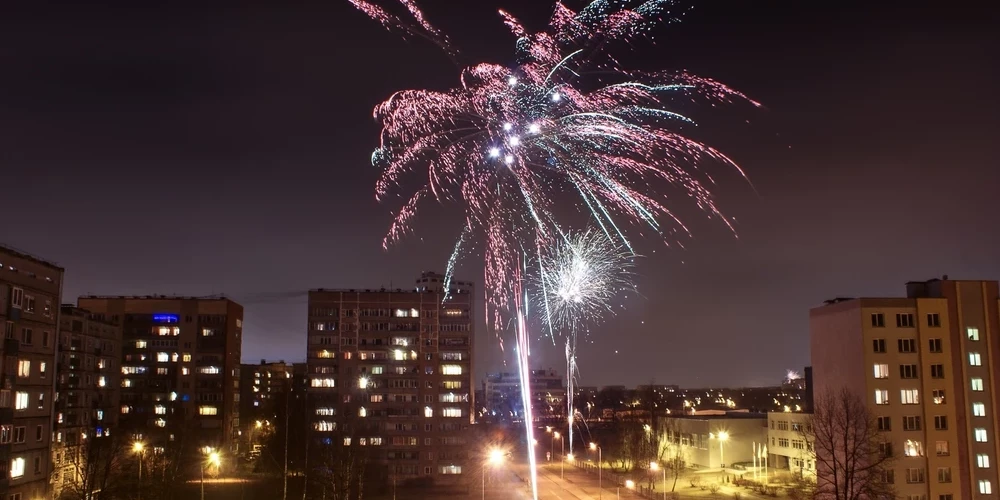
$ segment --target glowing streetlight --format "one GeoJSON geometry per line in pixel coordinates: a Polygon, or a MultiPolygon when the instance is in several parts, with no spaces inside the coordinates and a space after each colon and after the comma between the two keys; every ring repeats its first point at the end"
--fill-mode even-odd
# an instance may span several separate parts
{"type": "MultiPolygon", "coordinates": [[[[565,441],[561,438],[561,434],[557,431],[552,433],[553,439],[550,454],[554,455],[554,440],[559,439],[561,444],[561,455],[565,455],[565,441]]],[[[565,461],[561,461],[561,479],[564,479],[564,473],[565,461]]]]}
{"type": "Polygon", "coordinates": [[[206,446],[202,450],[206,456],[201,468],[201,482],[200,486],[201,490],[201,499],[204,500],[205,496],[204,491],[204,475],[206,467],[210,465],[218,467],[221,465],[221,454],[213,448],[206,446]]]}
{"type": "Polygon", "coordinates": [[[263,427],[263,422],[259,420],[258,419],[255,423],[257,429],[259,429],[263,427]]]}
{"type": "Polygon", "coordinates": [[[482,486],[483,484],[482,495],[483,499],[485,500],[486,496],[486,474],[488,466],[498,467],[504,463],[505,453],[501,450],[497,448],[493,448],[488,452],[485,466],[483,467],[483,471],[482,486]]]}
{"type": "Polygon", "coordinates": [[[592,441],[589,445],[590,450],[598,452],[599,483],[599,499],[601,499],[603,495],[603,488],[602,475],[603,469],[602,450],[600,446],[593,442],[592,441]]]}
{"type": "Polygon", "coordinates": [[[625,485],[627,489],[634,489],[635,487],[635,482],[632,480],[630,479],[625,481],[625,485]]]}
{"type": "MultiPolygon", "coordinates": [[[[664,500],[666,500],[667,495],[666,486],[666,467],[662,468],[663,478],[663,485],[662,487],[664,500]]],[[[653,461],[654,462],[650,462],[650,471],[655,472],[661,468],[657,462],[653,461]]]]}
{"type": "Polygon", "coordinates": [[[724,471],[724,444],[729,438],[728,432],[723,430],[718,432],[714,435],[710,433],[709,438],[715,438],[719,441],[720,449],[720,466],[724,471]]]}
{"type": "Polygon", "coordinates": [[[139,500],[141,500],[142,462],[144,448],[144,444],[139,441],[133,442],[132,448],[133,452],[139,455],[138,466],[138,475],[137,498],[139,500]]]}

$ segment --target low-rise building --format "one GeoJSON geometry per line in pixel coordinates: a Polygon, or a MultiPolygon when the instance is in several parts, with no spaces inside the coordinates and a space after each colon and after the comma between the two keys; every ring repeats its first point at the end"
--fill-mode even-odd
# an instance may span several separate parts
{"type": "MultiPolygon", "coordinates": [[[[485,399],[486,414],[487,420],[522,420],[525,414],[521,397],[521,381],[518,373],[498,373],[488,375],[483,384],[483,391],[485,399]]],[[[537,420],[566,416],[566,391],[563,375],[553,370],[531,370],[529,377],[529,385],[531,393],[533,417],[537,420]]]]}
{"type": "Polygon", "coordinates": [[[731,467],[735,464],[750,464],[754,462],[755,449],[767,440],[767,415],[755,413],[729,413],[721,415],[703,415],[691,416],[687,415],[660,417],[658,427],[667,443],[679,447],[686,463],[693,467],[710,468],[731,467]]]}
{"type": "Polygon", "coordinates": [[[774,469],[783,469],[805,477],[814,477],[816,469],[814,454],[814,441],[808,429],[812,415],[807,413],[777,412],[772,412],[767,415],[768,422],[767,439],[768,467],[774,469]]]}

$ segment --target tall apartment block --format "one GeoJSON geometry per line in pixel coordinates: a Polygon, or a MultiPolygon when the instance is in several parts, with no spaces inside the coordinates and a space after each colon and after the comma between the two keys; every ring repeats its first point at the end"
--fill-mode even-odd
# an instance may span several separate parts
{"type": "Polygon", "coordinates": [[[259,420],[273,420],[277,414],[276,401],[276,396],[290,390],[293,383],[293,365],[282,361],[272,362],[262,361],[258,364],[241,364],[241,382],[240,415],[244,426],[248,428],[253,425],[259,420]]]}
{"type": "Polygon", "coordinates": [[[0,246],[0,323],[4,324],[3,356],[0,365],[0,498],[24,500],[47,497],[50,468],[50,442],[52,434],[56,340],[59,318],[59,304],[64,270],[58,266],[16,250],[0,246]]]}
{"type": "Polygon", "coordinates": [[[473,419],[473,384],[474,292],[472,283],[452,281],[450,293],[445,293],[443,276],[425,272],[417,281],[415,290],[310,290],[308,304],[308,347],[307,358],[312,426],[320,442],[332,446],[366,446],[370,466],[383,467],[384,473],[398,481],[428,476],[437,483],[447,483],[462,474],[476,473],[461,466],[468,456],[464,434],[473,419]]]}
{"type": "Polygon", "coordinates": [[[88,296],[79,298],[78,307],[88,310],[98,319],[108,321],[122,328],[121,386],[120,425],[123,430],[137,435],[154,450],[170,446],[174,443],[192,451],[207,445],[228,452],[237,452],[239,432],[239,389],[243,307],[228,298],[171,297],[165,296],[88,296]]]}
{"type": "MultiPolygon", "coordinates": [[[[485,419],[495,421],[524,421],[524,405],[521,399],[521,383],[519,374],[515,373],[488,374],[483,384],[484,405],[486,409],[485,419]]],[[[562,373],[550,370],[531,370],[529,376],[529,384],[531,392],[533,417],[539,419],[565,418],[566,412],[566,390],[564,377],[562,373]]]]}
{"type": "Polygon", "coordinates": [[[813,376],[817,396],[844,386],[864,397],[887,438],[894,456],[892,481],[900,498],[922,498],[941,500],[996,498],[1000,493],[997,474],[1000,443],[997,426],[1000,367],[1000,323],[998,285],[996,281],[958,281],[945,279],[908,283],[906,298],[876,298],[836,299],[810,312],[813,376]]]}
{"type": "Polygon", "coordinates": [[[103,321],[86,310],[64,305],[60,311],[55,409],[55,441],[52,446],[53,473],[52,478],[53,497],[57,499],[64,490],[75,491],[85,481],[80,472],[87,469],[86,460],[95,454],[89,453],[88,446],[98,446],[101,441],[111,436],[112,431],[118,432],[118,418],[120,410],[120,366],[122,334],[119,326],[103,321]]]}

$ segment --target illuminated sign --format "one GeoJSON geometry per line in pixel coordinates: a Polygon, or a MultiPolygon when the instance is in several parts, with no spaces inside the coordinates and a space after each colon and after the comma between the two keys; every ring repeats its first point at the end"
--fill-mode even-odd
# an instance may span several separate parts
{"type": "Polygon", "coordinates": [[[153,314],[153,321],[159,323],[175,323],[179,322],[179,315],[173,314],[153,314]]]}

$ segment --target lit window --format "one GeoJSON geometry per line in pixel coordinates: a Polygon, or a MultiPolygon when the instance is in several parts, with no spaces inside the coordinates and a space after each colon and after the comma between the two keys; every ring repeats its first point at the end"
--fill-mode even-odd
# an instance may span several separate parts
{"type": "Polygon", "coordinates": [[[189,375],[190,373],[190,369],[187,367],[182,367],[181,370],[181,374],[184,375],[189,375]]]}
{"type": "Polygon", "coordinates": [[[334,408],[324,407],[316,408],[315,414],[319,416],[333,416],[337,413],[334,408]]]}
{"type": "Polygon", "coordinates": [[[394,360],[398,361],[402,361],[406,359],[406,355],[404,351],[398,349],[393,351],[394,360]]]}
{"type": "Polygon", "coordinates": [[[923,456],[924,454],[922,443],[918,441],[906,440],[904,444],[904,455],[908,457],[916,457],[923,456]]]}
{"type": "Polygon", "coordinates": [[[25,467],[25,462],[24,458],[19,457],[11,460],[10,477],[13,479],[19,478],[24,475],[25,467]]]}
{"type": "Polygon", "coordinates": [[[319,432],[331,432],[336,430],[336,423],[331,421],[319,421],[314,423],[314,429],[319,432]]]}
{"type": "Polygon", "coordinates": [[[121,408],[121,414],[126,414],[130,413],[131,408],[127,405],[122,405],[121,408]]]}
{"type": "Polygon", "coordinates": [[[979,353],[977,352],[970,352],[969,355],[969,362],[971,366],[981,366],[981,357],[979,353]]]}
{"type": "Polygon", "coordinates": [[[311,386],[318,388],[332,388],[336,387],[336,383],[335,379],[331,378],[312,378],[311,381],[311,386]]]}
{"type": "Polygon", "coordinates": [[[919,404],[919,391],[916,389],[902,389],[900,392],[902,404],[919,404]]]}
{"type": "Polygon", "coordinates": [[[443,388],[451,390],[462,389],[462,381],[445,381],[441,384],[443,388]]]}
{"type": "Polygon", "coordinates": [[[177,362],[179,359],[179,354],[175,352],[171,354],[171,361],[173,362],[177,362]]]}
{"type": "Polygon", "coordinates": [[[450,408],[443,408],[441,412],[442,416],[452,418],[458,417],[462,417],[462,408],[448,407],[450,408]]]}
{"type": "Polygon", "coordinates": [[[984,389],[983,378],[971,378],[971,387],[972,391],[983,391],[984,389]]]}
{"type": "Polygon", "coordinates": [[[29,397],[27,392],[16,392],[15,399],[15,410],[25,410],[28,406],[28,401],[29,397]]]}
{"type": "Polygon", "coordinates": [[[216,375],[221,373],[221,369],[216,366],[207,366],[198,368],[198,373],[203,374],[212,375],[216,375]]]}
{"type": "Polygon", "coordinates": [[[979,332],[978,328],[973,328],[969,327],[971,328],[967,328],[967,335],[969,340],[972,341],[978,341],[979,339],[979,332]]]}
{"type": "Polygon", "coordinates": [[[106,377],[102,375],[103,376],[98,376],[97,381],[98,388],[99,387],[106,387],[106,377]]]}
{"type": "Polygon", "coordinates": [[[885,379],[889,377],[889,369],[887,364],[874,364],[874,378],[879,379],[885,379]]]}
{"type": "Polygon", "coordinates": [[[218,414],[218,408],[215,406],[199,406],[199,415],[206,416],[213,416],[218,414]]]}
{"type": "Polygon", "coordinates": [[[875,392],[875,405],[885,405],[889,404],[888,390],[884,390],[877,389],[875,392]]]}
{"type": "Polygon", "coordinates": [[[141,349],[146,348],[148,344],[145,340],[139,340],[135,342],[135,347],[141,349]]]}
{"type": "Polygon", "coordinates": [[[977,417],[985,417],[986,415],[985,404],[980,402],[976,402],[978,403],[973,403],[973,415],[977,417]]]}
{"type": "Polygon", "coordinates": [[[206,336],[206,337],[215,335],[215,330],[210,328],[202,328],[202,336],[206,336]]]}
{"type": "Polygon", "coordinates": [[[363,418],[367,417],[367,411],[365,407],[360,407],[358,411],[358,415],[363,418]]]}
{"type": "Polygon", "coordinates": [[[384,370],[384,366],[375,366],[371,367],[371,373],[374,375],[378,375],[383,374],[384,370]]]}
{"type": "Polygon", "coordinates": [[[346,446],[350,446],[352,441],[350,437],[344,437],[343,440],[343,445],[346,446]]]}
{"type": "Polygon", "coordinates": [[[396,309],[395,312],[395,316],[398,317],[408,317],[409,315],[407,310],[403,309],[396,309]]]}
{"type": "Polygon", "coordinates": [[[448,466],[440,466],[439,469],[440,474],[445,475],[457,475],[462,473],[462,467],[455,465],[450,465],[448,466]]]}
{"type": "Polygon", "coordinates": [[[168,412],[166,412],[166,407],[162,405],[155,405],[154,408],[154,413],[158,415],[164,415],[168,412]]]}
{"type": "Polygon", "coordinates": [[[985,454],[977,454],[977,466],[980,468],[990,468],[989,455],[985,454]]]}
{"type": "Polygon", "coordinates": [[[39,367],[40,376],[44,378],[46,376],[47,368],[47,363],[45,362],[40,362],[39,367]]]}
{"type": "Polygon", "coordinates": [[[166,426],[166,420],[164,419],[156,419],[154,422],[155,425],[162,428],[166,426]]]}
{"type": "Polygon", "coordinates": [[[335,354],[327,350],[322,350],[317,352],[317,357],[323,359],[330,359],[335,357],[335,354]]]}
{"type": "Polygon", "coordinates": [[[441,373],[444,375],[462,375],[462,365],[441,365],[441,373]]]}
{"type": "Polygon", "coordinates": [[[460,395],[451,392],[439,394],[439,402],[452,403],[465,402],[469,399],[467,395],[460,395]]]}
{"type": "Polygon", "coordinates": [[[159,362],[168,362],[170,361],[170,357],[169,353],[165,352],[158,352],[156,355],[156,361],[159,362]]]}
{"type": "Polygon", "coordinates": [[[432,407],[428,406],[424,408],[424,414],[425,418],[429,418],[433,417],[433,411],[432,407]]]}
{"type": "Polygon", "coordinates": [[[410,313],[410,317],[416,318],[421,316],[420,315],[418,309],[414,308],[411,308],[410,313]]]}
{"type": "Polygon", "coordinates": [[[177,398],[177,393],[175,392],[171,392],[169,395],[169,401],[175,401],[177,398]]]}
{"type": "Polygon", "coordinates": [[[459,317],[463,315],[462,310],[458,309],[447,309],[443,312],[445,312],[445,316],[454,317],[459,317]]]}
{"type": "Polygon", "coordinates": [[[18,365],[18,376],[21,377],[25,377],[25,378],[30,376],[30,360],[19,360],[18,365]]]}
{"type": "Polygon", "coordinates": [[[991,482],[988,480],[979,480],[978,482],[980,494],[986,495],[992,493],[991,482]]]}
{"type": "Polygon", "coordinates": [[[184,353],[182,356],[182,361],[185,362],[191,362],[192,360],[192,355],[189,353],[184,353]]]}
{"type": "Polygon", "coordinates": [[[98,421],[102,421],[103,419],[104,414],[103,410],[96,410],[96,416],[98,421]]]}
{"type": "Polygon", "coordinates": [[[121,387],[124,388],[128,388],[132,387],[132,381],[129,379],[122,379],[121,382],[121,387]]]}
{"type": "Polygon", "coordinates": [[[976,428],[974,431],[974,437],[976,442],[988,442],[987,433],[986,428],[976,428]]]}
{"type": "Polygon", "coordinates": [[[156,370],[157,375],[168,375],[169,373],[169,368],[164,367],[160,367],[156,370]]]}

